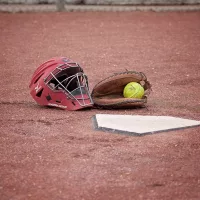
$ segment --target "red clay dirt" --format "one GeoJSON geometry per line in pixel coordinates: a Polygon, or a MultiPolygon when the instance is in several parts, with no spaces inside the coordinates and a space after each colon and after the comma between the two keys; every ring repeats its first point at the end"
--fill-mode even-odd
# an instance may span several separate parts
{"type": "Polygon", "coordinates": [[[0,125],[1,129],[0,138],[0,200],[75,200],[80,199],[93,200],[162,199],[195,200],[200,199],[200,127],[162,133],[139,137],[95,131],[91,119],[93,115],[103,113],[113,114],[164,115],[200,120],[200,22],[200,12],[102,12],[75,12],[71,13],[20,13],[16,14],[0,13],[0,64],[1,68],[0,79],[0,108],[1,114],[0,125]],[[80,63],[89,78],[90,89],[103,78],[116,72],[120,72],[126,69],[144,72],[152,84],[153,90],[148,100],[147,108],[138,109],[108,110],[102,110],[94,109],[70,112],[57,109],[45,108],[37,105],[29,94],[28,86],[34,70],[43,62],[55,56],[66,56],[80,63]]]}

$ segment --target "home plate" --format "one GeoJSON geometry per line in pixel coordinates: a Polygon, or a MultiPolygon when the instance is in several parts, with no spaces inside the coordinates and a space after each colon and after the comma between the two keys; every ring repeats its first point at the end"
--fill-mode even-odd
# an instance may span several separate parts
{"type": "Polygon", "coordinates": [[[153,116],[131,115],[118,115],[100,114],[96,114],[93,118],[94,125],[96,130],[110,131],[118,133],[123,133],[127,134],[140,136],[159,132],[168,131],[187,128],[190,127],[200,126],[200,121],[191,120],[187,119],[179,118],[168,116],[153,116]]]}

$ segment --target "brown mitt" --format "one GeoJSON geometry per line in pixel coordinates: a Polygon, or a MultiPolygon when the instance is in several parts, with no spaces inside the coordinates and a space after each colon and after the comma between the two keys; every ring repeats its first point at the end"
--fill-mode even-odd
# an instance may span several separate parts
{"type": "Polygon", "coordinates": [[[92,98],[94,102],[94,106],[101,108],[105,108],[109,109],[120,108],[128,107],[131,108],[140,107],[144,106],[147,101],[147,97],[150,93],[151,89],[151,86],[146,77],[144,73],[140,72],[132,71],[126,71],[121,73],[117,73],[113,75],[108,77],[96,84],[92,91],[92,98]],[[129,98],[125,98],[123,97],[123,93],[124,87],[130,82],[136,82],[140,83],[143,87],[145,92],[143,97],[141,98],[143,99],[129,98]]]}

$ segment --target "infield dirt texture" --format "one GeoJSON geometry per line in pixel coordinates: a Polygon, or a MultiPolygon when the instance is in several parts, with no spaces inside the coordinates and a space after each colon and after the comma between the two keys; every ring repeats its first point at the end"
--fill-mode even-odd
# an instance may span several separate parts
{"type": "Polygon", "coordinates": [[[94,114],[164,115],[192,119],[200,121],[200,12],[74,12],[70,13],[20,13],[16,14],[0,13],[0,110],[1,114],[0,125],[0,200],[7,200],[131,200],[135,199],[154,200],[196,200],[200,199],[200,131],[199,127],[139,137],[108,133],[94,130],[91,119],[94,114]],[[71,112],[55,109],[51,109],[38,106],[29,94],[29,82],[34,71],[41,63],[55,56],[67,56],[81,65],[88,76],[91,90],[98,81],[114,73],[128,70],[143,71],[152,85],[153,90],[148,100],[147,109],[99,110],[95,109],[71,112]]]}

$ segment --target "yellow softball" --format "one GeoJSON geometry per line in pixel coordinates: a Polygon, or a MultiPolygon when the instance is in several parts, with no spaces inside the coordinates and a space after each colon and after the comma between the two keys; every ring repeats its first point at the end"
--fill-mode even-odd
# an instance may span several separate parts
{"type": "Polygon", "coordinates": [[[144,95],[144,89],[139,83],[135,82],[131,82],[127,84],[124,88],[123,92],[123,96],[126,98],[134,98],[141,99],[144,95]]]}

